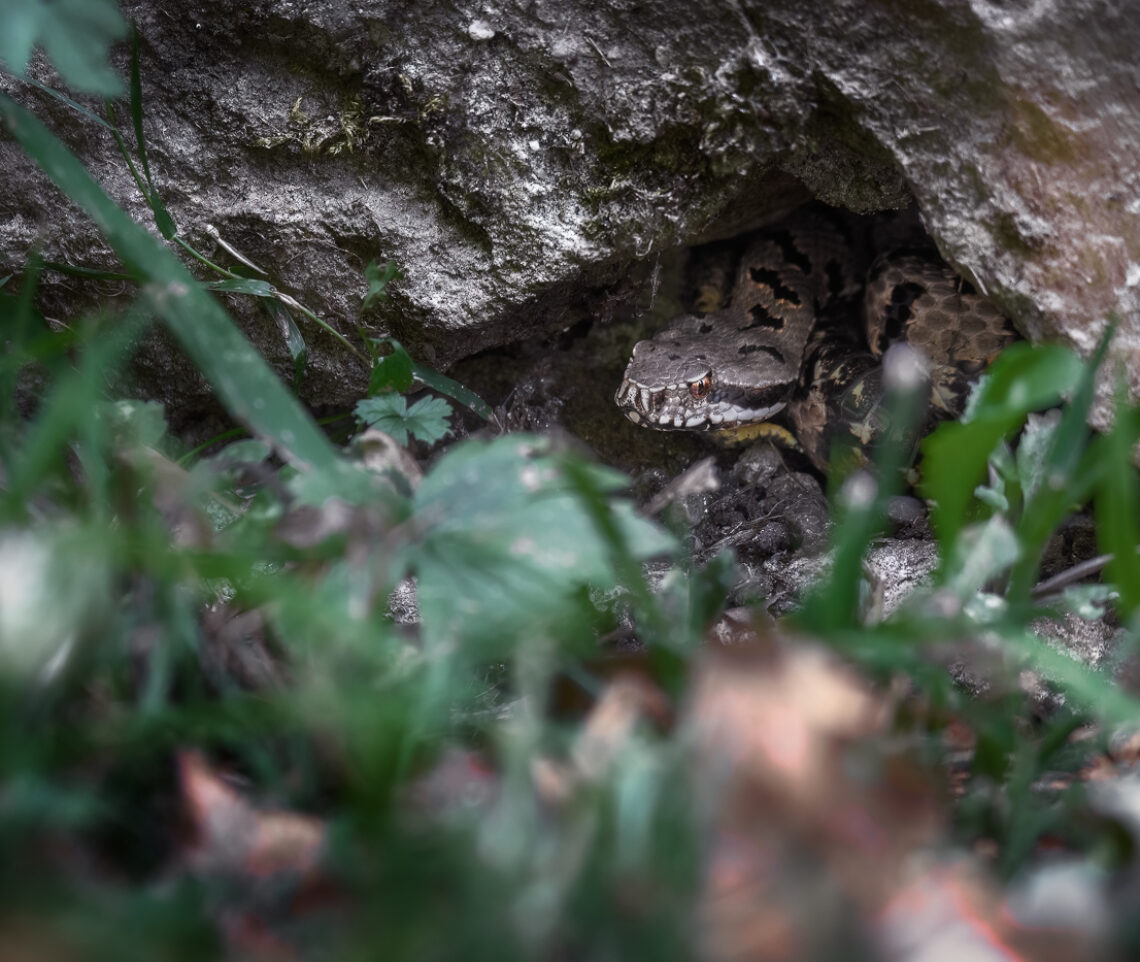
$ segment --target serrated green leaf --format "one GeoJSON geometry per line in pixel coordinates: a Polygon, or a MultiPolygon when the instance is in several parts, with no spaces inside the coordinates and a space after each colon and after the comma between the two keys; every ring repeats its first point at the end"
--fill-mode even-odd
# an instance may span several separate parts
{"type": "Polygon", "coordinates": [[[450,417],[452,410],[449,404],[443,399],[432,397],[425,397],[410,407],[407,412],[406,423],[407,429],[412,436],[425,443],[432,444],[440,440],[451,431],[450,417]]]}
{"type": "Polygon", "coordinates": [[[355,415],[367,425],[385,432],[401,445],[407,444],[408,434],[431,445],[443,437],[450,431],[450,407],[447,402],[437,398],[425,397],[408,409],[404,395],[389,393],[372,398],[362,399],[355,407],[355,415]]]}
{"type": "Polygon", "coordinates": [[[355,416],[368,427],[374,427],[390,435],[397,444],[403,445],[407,443],[408,434],[406,425],[407,417],[407,400],[402,394],[388,393],[358,401],[354,409],[355,416]]]}
{"type": "Polygon", "coordinates": [[[416,363],[398,341],[392,337],[372,340],[375,345],[390,345],[392,352],[374,363],[367,394],[372,395],[388,390],[395,390],[405,394],[416,382],[453,400],[485,420],[489,420],[492,415],[491,407],[478,395],[453,379],[427,366],[416,363]]]}

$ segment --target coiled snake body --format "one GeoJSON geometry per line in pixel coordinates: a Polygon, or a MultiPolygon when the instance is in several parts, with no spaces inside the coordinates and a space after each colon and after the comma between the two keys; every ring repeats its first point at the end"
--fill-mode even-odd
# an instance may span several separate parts
{"type": "Polygon", "coordinates": [[[654,337],[636,344],[614,401],[633,423],[660,430],[727,430],[760,423],[785,410],[799,442],[817,467],[825,468],[831,441],[839,432],[857,436],[866,431],[877,362],[891,343],[904,340],[920,351],[931,365],[930,417],[937,419],[959,414],[971,382],[1016,334],[1000,311],[930,253],[903,249],[878,258],[868,273],[859,269],[858,253],[836,223],[822,214],[808,210],[757,236],[740,260],[728,305],[710,313],[680,316],[654,337]],[[850,314],[862,291],[862,340],[854,335],[850,314]]]}

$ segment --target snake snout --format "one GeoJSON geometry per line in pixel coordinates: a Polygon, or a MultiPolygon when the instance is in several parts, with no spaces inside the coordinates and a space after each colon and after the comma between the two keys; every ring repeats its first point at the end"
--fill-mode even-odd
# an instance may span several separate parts
{"type": "Polygon", "coordinates": [[[651,415],[654,404],[652,394],[649,389],[626,377],[615,394],[615,402],[634,423],[642,423],[643,418],[651,415]]]}

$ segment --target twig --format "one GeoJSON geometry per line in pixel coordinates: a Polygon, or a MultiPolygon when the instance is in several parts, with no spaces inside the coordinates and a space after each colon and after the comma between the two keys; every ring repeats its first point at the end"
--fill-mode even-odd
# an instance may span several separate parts
{"type": "Polygon", "coordinates": [[[1070,568],[1040,582],[1032,589],[1031,598],[1038,599],[1057,592],[1094,574],[1098,573],[1109,563],[1113,560],[1113,554],[1103,554],[1079,563],[1070,568]]]}

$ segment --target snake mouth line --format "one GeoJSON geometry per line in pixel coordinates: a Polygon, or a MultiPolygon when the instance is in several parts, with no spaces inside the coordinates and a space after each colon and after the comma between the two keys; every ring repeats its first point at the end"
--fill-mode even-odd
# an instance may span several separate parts
{"type": "Polygon", "coordinates": [[[662,430],[718,430],[767,420],[785,407],[785,401],[760,407],[748,407],[725,400],[705,400],[694,410],[688,383],[663,387],[651,388],[627,378],[622,383],[615,395],[615,402],[630,421],[641,426],[662,430]]]}

